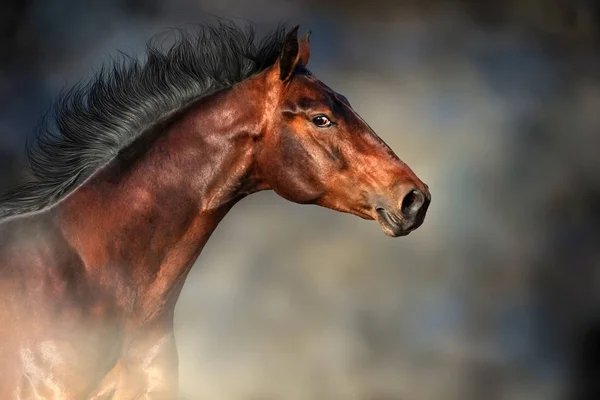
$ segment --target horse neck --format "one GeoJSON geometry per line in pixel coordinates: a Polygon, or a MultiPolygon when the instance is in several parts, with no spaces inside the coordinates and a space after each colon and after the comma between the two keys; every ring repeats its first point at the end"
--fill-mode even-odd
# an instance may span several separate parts
{"type": "Polygon", "coordinates": [[[174,117],[144,134],[132,145],[68,197],[58,208],[60,224],[67,240],[80,256],[90,279],[114,293],[121,307],[147,321],[159,315],[171,315],[188,271],[219,222],[236,202],[248,194],[261,189],[261,184],[252,169],[254,155],[252,135],[257,128],[257,110],[253,110],[244,94],[243,87],[234,87],[203,99],[174,117]]]}

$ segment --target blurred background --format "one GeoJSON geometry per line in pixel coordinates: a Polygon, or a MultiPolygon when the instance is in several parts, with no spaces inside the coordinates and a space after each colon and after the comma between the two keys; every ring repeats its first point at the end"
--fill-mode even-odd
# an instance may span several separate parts
{"type": "Polygon", "coordinates": [[[176,311],[176,333],[179,346],[181,399],[252,400],[393,400],[600,399],[600,5],[594,0],[395,1],[391,0],[102,0],[3,0],[0,6],[0,189],[6,189],[28,178],[23,145],[60,89],[88,76],[120,50],[143,57],[145,40],[167,28],[224,17],[253,20],[263,32],[284,20],[313,31],[310,69],[321,79],[348,98],[359,113],[432,189],[433,201],[424,226],[406,238],[388,239],[376,224],[316,207],[291,204],[270,193],[255,194],[238,204],[218,228],[188,278],[176,311]]]}

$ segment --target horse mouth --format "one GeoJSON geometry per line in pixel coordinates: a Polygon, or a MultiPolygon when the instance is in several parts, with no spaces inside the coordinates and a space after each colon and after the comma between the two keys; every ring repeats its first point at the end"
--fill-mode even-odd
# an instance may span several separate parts
{"type": "Polygon", "coordinates": [[[383,208],[376,208],[377,216],[377,220],[385,234],[391,237],[398,237],[405,236],[417,228],[422,224],[422,221],[409,221],[383,208]]]}

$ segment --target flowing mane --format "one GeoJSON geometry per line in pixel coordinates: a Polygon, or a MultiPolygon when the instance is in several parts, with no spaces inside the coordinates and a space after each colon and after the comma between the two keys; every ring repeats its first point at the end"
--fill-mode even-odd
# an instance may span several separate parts
{"type": "Polygon", "coordinates": [[[281,26],[257,42],[254,25],[249,24],[242,28],[230,23],[220,22],[215,25],[200,25],[193,31],[175,30],[175,43],[167,48],[162,48],[163,34],[148,41],[146,60],[142,62],[131,56],[121,53],[123,58],[101,68],[95,76],[61,93],[51,111],[42,121],[36,133],[27,146],[27,154],[34,179],[0,196],[0,218],[40,210],[58,201],[131,143],[160,119],[199,98],[247,79],[272,65],[280,54],[286,29],[281,26]]]}

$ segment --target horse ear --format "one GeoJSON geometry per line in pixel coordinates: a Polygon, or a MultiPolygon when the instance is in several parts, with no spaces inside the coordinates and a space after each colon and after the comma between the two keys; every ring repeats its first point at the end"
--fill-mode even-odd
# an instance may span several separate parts
{"type": "Polygon", "coordinates": [[[309,61],[310,57],[310,40],[311,32],[309,29],[305,34],[299,41],[299,63],[306,67],[309,61]]]}
{"type": "Polygon", "coordinates": [[[287,81],[292,75],[300,57],[299,48],[299,42],[297,37],[299,26],[297,24],[290,32],[289,31],[284,39],[283,46],[279,58],[279,73],[281,81],[287,81]]]}
{"type": "Polygon", "coordinates": [[[312,31],[308,31],[300,40],[297,36],[299,28],[298,24],[286,34],[280,54],[277,61],[270,70],[269,75],[272,79],[279,80],[285,82],[289,81],[292,77],[297,66],[299,65],[306,66],[308,63],[310,56],[310,48],[309,39],[312,31]]]}

